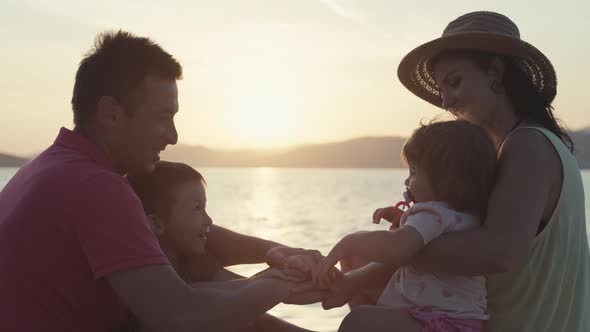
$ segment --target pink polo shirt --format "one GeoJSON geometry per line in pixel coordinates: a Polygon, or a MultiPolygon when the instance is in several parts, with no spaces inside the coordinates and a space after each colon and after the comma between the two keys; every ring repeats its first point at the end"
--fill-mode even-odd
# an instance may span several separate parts
{"type": "Polygon", "coordinates": [[[23,166],[0,193],[0,331],[73,331],[77,332],[108,331],[116,327],[126,318],[128,309],[119,299],[104,276],[116,272],[147,265],[170,264],[150,230],[141,203],[123,176],[114,173],[106,156],[92,143],[82,136],[62,127],[55,143],[32,161],[23,166]]]}

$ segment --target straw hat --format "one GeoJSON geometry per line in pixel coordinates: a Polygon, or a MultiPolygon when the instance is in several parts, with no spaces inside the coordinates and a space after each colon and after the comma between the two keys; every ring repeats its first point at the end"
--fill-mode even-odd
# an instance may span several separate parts
{"type": "Polygon", "coordinates": [[[502,55],[511,56],[519,62],[520,67],[527,75],[538,91],[551,103],[556,95],[556,77],[554,69],[548,58],[535,47],[520,39],[520,33],[515,23],[505,16],[494,12],[479,11],[463,15],[448,24],[441,37],[419,46],[406,55],[402,60],[398,68],[398,76],[403,85],[419,97],[439,107],[442,103],[439,90],[434,80],[433,70],[431,60],[443,51],[454,50],[467,50],[487,52],[502,55]]]}

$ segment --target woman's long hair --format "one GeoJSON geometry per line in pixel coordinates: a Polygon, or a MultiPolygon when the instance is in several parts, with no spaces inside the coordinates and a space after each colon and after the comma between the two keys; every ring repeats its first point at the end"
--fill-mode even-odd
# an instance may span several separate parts
{"type": "Polygon", "coordinates": [[[502,83],[504,89],[510,101],[513,103],[517,117],[520,119],[528,121],[540,126],[550,131],[560,138],[572,153],[574,152],[574,144],[572,140],[553,113],[553,108],[551,105],[551,101],[546,99],[534,86],[532,80],[527,74],[527,68],[528,64],[520,58],[479,51],[459,49],[444,52],[437,55],[431,62],[431,67],[435,65],[438,59],[444,56],[465,56],[473,60],[476,65],[481,69],[485,71],[489,70],[495,58],[499,59],[504,63],[505,67],[502,83]]]}
{"type": "Polygon", "coordinates": [[[560,122],[553,114],[553,108],[548,100],[536,89],[531,80],[526,73],[526,68],[527,64],[518,58],[487,53],[468,51],[467,53],[481,69],[488,70],[496,57],[504,62],[505,68],[502,84],[509,99],[514,105],[516,114],[518,118],[534,123],[550,131],[560,138],[573,154],[574,151],[574,143],[570,137],[560,124],[560,122]]]}

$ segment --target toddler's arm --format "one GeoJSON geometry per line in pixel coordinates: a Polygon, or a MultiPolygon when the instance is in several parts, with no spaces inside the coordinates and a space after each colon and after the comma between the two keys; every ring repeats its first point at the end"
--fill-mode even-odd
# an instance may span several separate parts
{"type": "Polygon", "coordinates": [[[323,259],[316,273],[312,276],[315,283],[326,286],[332,281],[327,274],[330,268],[343,258],[351,256],[360,256],[374,262],[383,263],[389,265],[403,265],[408,259],[412,257],[425,245],[424,240],[418,231],[412,227],[408,226],[403,226],[393,231],[385,231],[359,232],[350,234],[341,239],[332,249],[328,255],[323,259]]]}

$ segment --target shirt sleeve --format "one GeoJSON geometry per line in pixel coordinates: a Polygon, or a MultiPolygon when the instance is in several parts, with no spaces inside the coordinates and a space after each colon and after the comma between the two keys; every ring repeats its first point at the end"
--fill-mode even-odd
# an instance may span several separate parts
{"type": "Polygon", "coordinates": [[[149,224],[141,202],[135,194],[125,178],[118,175],[105,172],[94,176],[81,183],[76,200],[76,205],[72,208],[77,212],[73,221],[80,245],[87,259],[95,279],[97,279],[114,272],[147,265],[169,264],[168,259],[162,251],[156,238],[149,228],[149,224]]]}
{"type": "Polygon", "coordinates": [[[409,226],[413,228],[422,236],[425,245],[437,237],[444,233],[447,228],[441,215],[437,211],[429,209],[422,209],[407,216],[405,223],[405,225],[409,226]]]}

